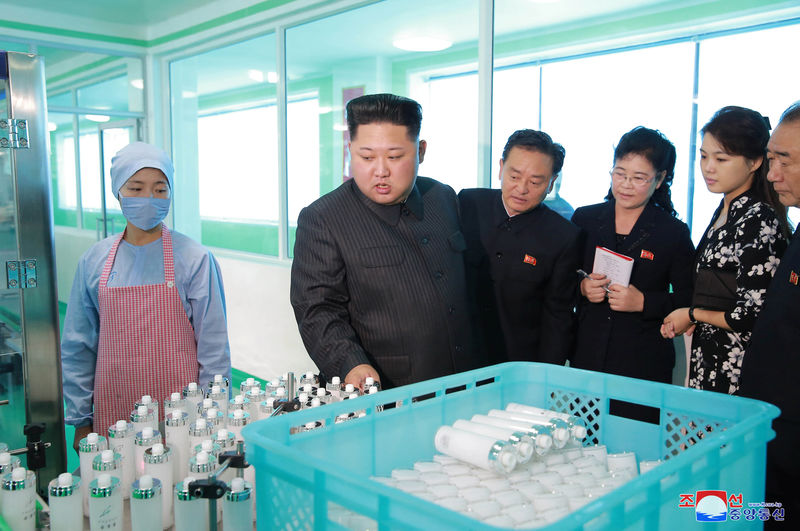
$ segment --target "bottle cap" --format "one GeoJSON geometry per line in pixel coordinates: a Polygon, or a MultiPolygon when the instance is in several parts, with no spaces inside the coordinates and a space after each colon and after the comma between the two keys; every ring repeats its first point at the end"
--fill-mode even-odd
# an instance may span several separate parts
{"type": "Polygon", "coordinates": [[[233,413],[233,418],[238,419],[239,419],[243,418],[244,414],[244,411],[242,410],[235,410],[233,413]]]}
{"type": "Polygon", "coordinates": [[[149,475],[145,474],[133,482],[131,492],[131,497],[135,499],[153,499],[162,489],[162,485],[160,480],[149,475]]]}
{"type": "Polygon", "coordinates": [[[54,497],[64,497],[72,495],[74,491],[80,487],[80,478],[71,476],[73,475],[67,472],[66,472],[61,474],[50,482],[48,488],[49,496],[54,497]]]}
{"type": "Polygon", "coordinates": [[[314,372],[310,371],[308,372],[307,372],[302,376],[306,379],[311,379],[315,378],[315,376],[314,372]]]}
{"type": "Polygon", "coordinates": [[[246,380],[246,385],[249,386],[253,386],[255,383],[255,379],[251,377],[248,377],[246,380]]]}
{"type": "Polygon", "coordinates": [[[311,407],[318,407],[322,405],[321,400],[317,397],[316,397],[311,400],[311,407]]]}
{"type": "MultiPolygon", "coordinates": [[[[28,479],[28,471],[20,466],[13,469],[10,474],[6,474],[5,478],[9,478],[2,481],[2,489],[7,491],[16,490],[23,490],[27,487],[28,479]]],[[[34,477],[31,479],[35,479],[35,475],[34,477]]],[[[33,473],[31,473],[32,477],[33,473]]]]}
{"type": "Polygon", "coordinates": [[[143,395],[140,401],[141,404],[147,405],[152,403],[152,397],[149,395],[143,395]]]}
{"type": "Polygon", "coordinates": [[[213,449],[214,443],[212,440],[203,440],[201,443],[201,447],[203,452],[211,453],[213,449]]]}
{"type": "Polygon", "coordinates": [[[98,452],[107,448],[107,444],[106,439],[93,432],[89,434],[79,442],[79,452],[98,452]]]}
{"type": "Polygon", "coordinates": [[[207,410],[208,409],[212,408],[213,406],[214,401],[210,398],[204,398],[202,402],[202,407],[207,410]]]}
{"type": "Polygon", "coordinates": [[[127,421],[123,420],[119,420],[115,423],[115,427],[117,431],[125,431],[127,428],[127,421]]]}
{"type": "Polygon", "coordinates": [[[312,393],[313,391],[313,386],[310,384],[306,384],[301,387],[302,392],[308,393],[312,393]]]}
{"type": "Polygon", "coordinates": [[[369,387],[374,385],[375,381],[373,377],[366,377],[365,380],[365,385],[369,387]]]}
{"type": "Polygon", "coordinates": [[[351,399],[353,399],[358,398],[358,394],[354,392],[350,394],[349,394],[348,398],[351,399]]]}
{"type": "Polygon", "coordinates": [[[215,374],[213,380],[215,382],[222,382],[223,380],[223,375],[221,374],[215,374]]]}
{"type": "Polygon", "coordinates": [[[132,426],[127,421],[123,420],[119,420],[114,424],[108,427],[108,434],[109,438],[116,439],[124,438],[129,436],[133,436],[132,426]]]}
{"type": "Polygon", "coordinates": [[[316,426],[316,422],[312,421],[305,424],[305,428],[311,430],[309,429],[314,429],[316,426]]]}
{"type": "Polygon", "coordinates": [[[240,394],[234,397],[234,403],[238,405],[239,404],[243,404],[244,402],[244,396],[240,394]]]}
{"type": "Polygon", "coordinates": [[[376,386],[372,385],[368,388],[368,394],[374,394],[378,392],[378,388],[376,386]]]}
{"type": "Polygon", "coordinates": [[[276,397],[270,397],[265,400],[267,406],[271,408],[274,408],[275,398],[276,397]]]}
{"type": "Polygon", "coordinates": [[[231,481],[230,490],[226,492],[226,499],[233,502],[244,501],[250,498],[252,490],[252,487],[242,478],[236,477],[231,481]]]}
{"type": "Polygon", "coordinates": [[[316,392],[316,395],[319,397],[325,397],[326,395],[326,390],[322,388],[318,388],[316,392]]]}
{"type": "Polygon", "coordinates": [[[142,431],[142,438],[146,438],[148,439],[153,437],[154,433],[154,431],[152,427],[144,427],[142,431]]]}
{"type": "Polygon", "coordinates": [[[302,392],[304,393],[300,393],[298,397],[301,403],[304,403],[308,401],[309,399],[308,393],[302,392]]]}
{"type": "Polygon", "coordinates": [[[143,459],[145,463],[152,464],[158,464],[168,462],[170,461],[172,453],[170,447],[165,447],[162,443],[158,443],[146,449],[143,459]]]}
{"type": "Polygon", "coordinates": [[[216,436],[217,439],[222,439],[224,440],[228,438],[229,434],[228,430],[224,429],[220,429],[217,433],[216,436]]]}
{"type": "Polygon", "coordinates": [[[194,392],[196,391],[198,387],[196,382],[192,382],[188,384],[187,387],[190,392],[194,392]]]}
{"type": "Polygon", "coordinates": [[[207,422],[205,418],[198,418],[195,422],[196,428],[202,430],[206,429],[207,427],[207,422]]]}
{"type": "Polygon", "coordinates": [[[92,464],[92,469],[97,472],[110,471],[114,471],[120,469],[122,456],[112,450],[105,450],[93,457],[92,464]]]}
{"type": "Polygon", "coordinates": [[[145,405],[140,405],[137,409],[137,415],[141,417],[146,416],[148,413],[148,407],[145,405]]]}
{"type": "Polygon", "coordinates": [[[148,489],[152,488],[153,484],[153,477],[149,475],[144,475],[139,478],[139,487],[143,489],[148,489]]]}
{"type": "Polygon", "coordinates": [[[172,402],[176,402],[180,400],[181,398],[181,397],[180,393],[176,392],[175,392],[170,395],[170,399],[172,402]]]}
{"type": "Polygon", "coordinates": [[[353,384],[346,384],[345,388],[345,392],[347,393],[351,393],[354,392],[355,388],[353,384]]]}
{"type": "Polygon", "coordinates": [[[341,381],[340,377],[339,376],[335,376],[331,378],[331,383],[335,385],[340,385],[341,381]]]}
{"type": "Polygon", "coordinates": [[[118,478],[105,473],[100,475],[90,483],[90,495],[94,498],[106,498],[111,496],[120,486],[120,482],[118,478]]]}
{"type": "Polygon", "coordinates": [[[285,397],[286,395],[286,389],[283,387],[279,387],[275,392],[277,397],[285,397]]]}
{"type": "Polygon", "coordinates": [[[219,410],[218,412],[217,408],[212,407],[207,410],[206,415],[207,418],[212,420],[216,420],[218,416],[219,410]]]}
{"type": "Polygon", "coordinates": [[[161,443],[155,443],[151,448],[151,453],[156,456],[159,456],[164,454],[164,445],[161,443]]]}

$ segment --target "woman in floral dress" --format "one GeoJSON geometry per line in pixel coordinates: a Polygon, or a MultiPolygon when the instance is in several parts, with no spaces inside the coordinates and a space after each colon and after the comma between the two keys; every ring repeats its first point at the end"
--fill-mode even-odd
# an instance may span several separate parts
{"type": "Polygon", "coordinates": [[[726,107],[719,110],[702,130],[701,170],[709,192],[723,194],[723,198],[697,248],[695,270],[697,279],[703,274],[716,280],[718,293],[724,277],[729,280],[729,296],[724,308],[707,305],[676,309],[665,318],[661,329],[663,337],[672,337],[684,333],[693,335],[689,371],[689,387],[734,394],[738,391],[743,356],[750,339],[752,328],[764,302],[764,295],[786,247],[789,228],[785,210],[767,179],[766,145],[769,139],[769,129],[766,121],[758,112],[739,107],[726,107]],[[730,286],[735,278],[735,287],[730,286]]]}

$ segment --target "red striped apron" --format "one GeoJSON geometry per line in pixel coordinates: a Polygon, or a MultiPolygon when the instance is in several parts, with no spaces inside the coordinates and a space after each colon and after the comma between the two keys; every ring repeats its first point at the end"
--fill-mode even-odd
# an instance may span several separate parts
{"type": "MultiPolygon", "coordinates": [[[[104,436],[108,427],[118,420],[128,420],[135,403],[146,393],[161,404],[173,392],[181,391],[189,382],[198,381],[197,348],[193,328],[187,316],[175,283],[173,249],[170,231],[162,224],[162,241],[165,280],[163,284],[120,287],[107,287],[108,280],[123,233],[112,246],[101,275],[98,294],[100,327],[94,389],[94,430],[104,436]]],[[[159,415],[163,421],[163,407],[159,407],[159,415]]]]}

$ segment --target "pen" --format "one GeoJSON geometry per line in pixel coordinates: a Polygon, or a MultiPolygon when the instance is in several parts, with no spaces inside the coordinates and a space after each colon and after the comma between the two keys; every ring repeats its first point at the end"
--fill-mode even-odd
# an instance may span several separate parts
{"type": "MultiPolygon", "coordinates": [[[[583,277],[589,279],[591,279],[590,275],[583,270],[578,268],[577,273],[583,277]]],[[[611,293],[611,292],[607,286],[604,286],[604,288],[607,293],[611,293]]]]}

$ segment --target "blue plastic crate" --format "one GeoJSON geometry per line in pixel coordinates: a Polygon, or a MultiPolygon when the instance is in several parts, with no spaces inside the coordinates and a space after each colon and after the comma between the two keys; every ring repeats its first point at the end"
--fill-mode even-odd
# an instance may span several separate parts
{"type": "MultiPolygon", "coordinates": [[[[764,494],[766,443],[774,437],[770,421],[778,415],[778,408],[764,402],[553,365],[532,363],[506,363],[260,421],[244,428],[248,459],[256,468],[258,529],[343,529],[329,517],[329,507],[340,506],[378,522],[381,529],[492,529],[483,523],[369,479],[370,476],[389,476],[394,468],[411,468],[416,461],[429,460],[435,455],[434,435],[439,426],[516,401],[583,417],[591,431],[586,444],[605,443],[609,452],[634,451],[639,460],[666,460],[662,464],[550,526],[546,529],[672,529],[697,523],[694,508],[679,508],[681,494],[693,494],[699,490],[723,490],[742,497],[744,502],[764,502],[764,494]],[[608,414],[611,399],[659,408],[660,425],[608,414]],[[333,423],[338,414],[365,409],[366,416],[341,423],[333,423]],[[323,427],[295,434],[296,428],[310,421],[322,421],[323,427]],[[401,401],[400,407],[381,410],[381,405],[401,401]]],[[[760,523],[744,520],[725,522],[725,528],[752,528],[760,523]]]]}

